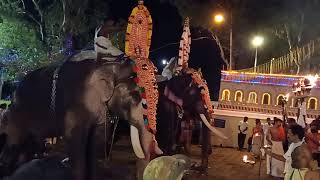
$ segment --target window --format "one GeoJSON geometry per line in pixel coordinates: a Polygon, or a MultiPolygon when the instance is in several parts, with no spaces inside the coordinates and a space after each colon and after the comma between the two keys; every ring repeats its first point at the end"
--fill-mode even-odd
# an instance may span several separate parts
{"type": "Polygon", "coordinates": [[[279,94],[281,95],[278,95],[277,100],[277,105],[281,105],[281,101],[283,100],[285,96],[283,94],[279,94]]]}
{"type": "Polygon", "coordinates": [[[229,101],[230,99],[230,91],[227,89],[225,89],[224,91],[223,89],[222,96],[221,100],[224,101],[229,101]]]}
{"type": "Polygon", "coordinates": [[[239,90],[235,92],[235,96],[234,101],[238,102],[242,102],[243,98],[243,92],[239,90]]]}
{"type": "Polygon", "coordinates": [[[257,103],[257,94],[254,92],[250,92],[249,95],[248,99],[248,103],[257,103]]]}
{"type": "Polygon", "coordinates": [[[308,103],[308,109],[316,110],[317,108],[317,99],[313,97],[311,98],[309,98],[308,103]]]}
{"type": "Polygon", "coordinates": [[[270,105],[270,98],[271,100],[270,96],[271,98],[270,94],[266,93],[264,93],[262,97],[262,104],[269,105],[270,105]]]}

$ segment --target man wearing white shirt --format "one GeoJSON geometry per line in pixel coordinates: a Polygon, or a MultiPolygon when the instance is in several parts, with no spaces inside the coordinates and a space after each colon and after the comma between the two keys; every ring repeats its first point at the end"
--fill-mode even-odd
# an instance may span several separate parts
{"type": "Polygon", "coordinates": [[[300,125],[296,124],[291,126],[290,126],[288,130],[287,137],[289,141],[291,143],[288,149],[288,150],[283,156],[273,153],[272,152],[267,150],[266,153],[272,157],[281,161],[285,162],[285,167],[284,172],[285,174],[291,170],[292,168],[291,163],[292,165],[292,160],[291,155],[295,148],[301,146],[304,142],[304,137],[305,133],[303,128],[300,125]]]}
{"type": "Polygon", "coordinates": [[[240,152],[243,148],[244,144],[246,137],[246,136],[248,129],[248,117],[244,117],[244,120],[239,122],[238,129],[239,133],[238,131],[238,145],[240,152]]]}

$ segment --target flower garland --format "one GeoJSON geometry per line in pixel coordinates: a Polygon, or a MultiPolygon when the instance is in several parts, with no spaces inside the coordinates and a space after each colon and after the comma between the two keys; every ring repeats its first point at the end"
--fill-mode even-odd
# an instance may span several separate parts
{"type": "Polygon", "coordinates": [[[190,51],[191,39],[191,34],[189,26],[189,18],[187,17],[185,21],[184,27],[183,29],[183,33],[180,41],[179,52],[178,65],[177,70],[178,72],[182,70],[183,68],[187,68],[188,66],[189,55],[190,51]]]}
{"type": "Polygon", "coordinates": [[[202,88],[201,93],[203,102],[204,102],[205,107],[210,115],[214,114],[213,113],[213,109],[209,92],[206,81],[203,78],[201,74],[193,69],[188,67],[188,63],[190,50],[191,44],[191,36],[189,18],[186,18],[180,43],[179,53],[178,66],[175,73],[176,74],[178,75],[181,71],[182,70],[188,74],[190,74],[192,78],[194,83],[198,85],[199,88],[202,88]]]}
{"type": "Polygon", "coordinates": [[[187,74],[191,74],[191,76],[193,80],[194,83],[198,85],[199,88],[202,88],[201,93],[203,102],[204,102],[206,108],[208,113],[211,115],[212,115],[214,111],[213,110],[212,103],[211,105],[211,100],[208,87],[206,81],[203,79],[202,74],[192,69],[191,68],[188,72],[187,70],[187,74]]]}
{"type": "Polygon", "coordinates": [[[154,134],[156,133],[156,115],[158,99],[158,93],[156,80],[155,75],[156,69],[152,62],[148,58],[149,54],[149,50],[151,42],[152,28],[152,20],[149,12],[147,8],[143,5],[143,1],[139,0],[139,5],[134,8],[129,18],[126,36],[125,51],[128,56],[132,59],[132,66],[134,73],[134,80],[140,91],[140,95],[142,99],[142,105],[144,109],[143,116],[145,126],[148,130],[154,134]]]}
{"type": "Polygon", "coordinates": [[[151,61],[150,60],[146,60],[142,58],[137,58],[132,60],[132,66],[134,74],[133,76],[136,84],[139,88],[140,95],[142,99],[142,105],[144,109],[143,116],[145,127],[150,131],[155,134],[156,132],[156,115],[158,99],[157,83],[155,77],[155,68],[151,61]]]}

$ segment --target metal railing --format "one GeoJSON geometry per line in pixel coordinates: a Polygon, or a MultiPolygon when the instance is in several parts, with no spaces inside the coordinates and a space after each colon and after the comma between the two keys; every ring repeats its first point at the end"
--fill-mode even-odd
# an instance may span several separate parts
{"type": "Polygon", "coordinates": [[[274,59],[274,58],[269,61],[269,62],[259,65],[256,68],[256,72],[254,67],[245,69],[238,70],[238,72],[264,73],[267,74],[287,73],[291,70],[293,66],[297,65],[301,65],[305,62],[309,60],[310,58],[320,54],[320,38],[317,39],[312,41],[301,47],[298,47],[292,50],[287,54],[278,58],[274,59]]]}

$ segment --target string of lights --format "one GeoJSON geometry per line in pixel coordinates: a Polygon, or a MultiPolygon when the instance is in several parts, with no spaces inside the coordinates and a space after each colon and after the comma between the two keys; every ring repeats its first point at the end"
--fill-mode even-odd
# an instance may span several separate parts
{"type": "MultiPolygon", "coordinates": [[[[242,83],[253,84],[272,85],[279,86],[292,87],[293,84],[300,81],[300,80],[304,78],[305,77],[300,76],[280,75],[275,75],[259,74],[255,74],[235,73],[231,73],[223,71],[221,80],[225,82],[242,83]]],[[[320,88],[320,79],[318,79],[314,88],[320,88]]]]}

